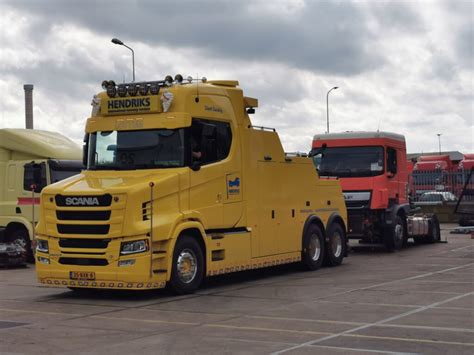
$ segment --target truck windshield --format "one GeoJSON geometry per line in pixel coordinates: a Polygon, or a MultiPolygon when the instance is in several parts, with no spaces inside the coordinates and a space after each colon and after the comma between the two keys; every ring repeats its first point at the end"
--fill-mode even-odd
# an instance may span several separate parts
{"type": "Polygon", "coordinates": [[[100,131],[91,134],[89,140],[88,165],[88,169],[126,170],[164,168],[184,167],[184,145],[184,129],[156,129],[154,130],[114,131],[100,131]]]}
{"type": "Polygon", "coordinates": [[[383,147],[378,147],[373,146],[369,147],[329,147],[324,149],[323,153],[313,158],[315,164],[319,171],[319,175],[326,176],[349,177],[363,177],[381,175],[384,170],[384,152],[383,147]]]}

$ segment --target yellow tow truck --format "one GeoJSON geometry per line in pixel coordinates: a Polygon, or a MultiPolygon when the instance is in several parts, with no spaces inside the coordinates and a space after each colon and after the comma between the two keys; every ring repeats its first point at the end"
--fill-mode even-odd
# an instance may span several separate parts
{"type": "Polygon", "coordinates": [[[310,158],[284,153],[278,134],[272,129],[253,126],[249,118],[258,106],[257,99],[244,96],[236,81],[217,81],[197,80],[177,75],[174,79],[169,75],[164,80],[116,85],[113,81],[103,81],[104,91],[93,97],[91,117],[87,120],[84,144],[84,163],[88,168],[77,176],[44,189],[41,195],[40,221],[37,227],[37,274],[39,282],[55,287],[138,290],[162,288],[169,284],[177,294],[190,293],[197,289],[204,277],[301,261],[307,269],[316,270],[323,264],[339,265],[347,254],[347,215],[340,184],[336,179],[319,179],[310,158]]]}

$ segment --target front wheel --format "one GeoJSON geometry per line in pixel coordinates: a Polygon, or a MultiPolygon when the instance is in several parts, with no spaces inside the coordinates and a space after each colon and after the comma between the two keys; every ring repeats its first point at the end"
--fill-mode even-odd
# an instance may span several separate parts
{"type": "Polygon", "coordinates": [[[406,233],[407,229],[405,220],[401,216],[397,215],[394,220],[392,225],[388,226],[388,227],[384,236],[384,242],[385,246],[388,251],[392,251],[401,249],[404,243],[407,238],[406,233]]]}
{"type": "Polygon", "coordinates": [[[323,262],[325,251],[325,244],[323,232],[319,226],[312,224],[308,228],[303,238],[302,263],[305,268],[309,270],[316,270],[320,268],[323,262]]]}
{"type": "Polygon", "coordinates": [[[325,260],[328,266],[336,266],[341,264],[343,260],[345,253],[346,246],[345,233],[342,227],[339,223],[333,223],[328,229],[327,233],[326,250],[325,260]]]}
{"type": "Polygon", "coordinates": [[[203,252],[198,242],[193,237],[187,236],[182,236],[177,242],[174,250],[173,257],[172,271],[170,285],[173,290],[176,294],[186,294],[194,292],[200,285],[204,277],[204,263],[203,252]]]}
{"type": "Polygon", "coordinates": [[[24,251],[26,260],[29,262],[34,262],[34,257],[29,236],[27,231],[23,229],[15,229],[8,238],[8,241],[21,247],[24,251]]]}

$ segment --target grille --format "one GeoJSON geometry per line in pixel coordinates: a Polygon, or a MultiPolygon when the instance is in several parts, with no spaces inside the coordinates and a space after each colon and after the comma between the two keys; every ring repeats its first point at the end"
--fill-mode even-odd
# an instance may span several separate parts
{"type": "Polygon", "coordinates": [[[346,207],[349,209],[360,209],[369,208],[370,204],[370,201],[345,201],[346,207]]]}
{"type": "Polygon", "coordinates": [[[101,249],[105,249],[107,248],[110,241],[110,239],[85,239],[72,238],[68,239],[60,239],[59,242],[60,247],[65,248],[80,248],[101,249]]]}
{"type": "Polygon", "coordinates": [[[59,262],[60,264],[69,265],[80,265],[99,266],[104,266],[108,265],[108,261],[105,259],[85,258],[60,257],[59,262]]]}
{"type": "Polygon", "coordinates": [[[96,207],[109,206],[111,205],[112,197],[109,193],[104,195],[86,196],[71,196],[55,195],[55,201],[57,206],[70,207],[96,207]]]}
{"type": "Polygon", "coordinates": [[[72,225],[58,224],[57,227],[59,234],[79,234],[100,235],[104,235],[109,232],[110,226],[108,225],[72,225]]]}
{"type": "Polygon", "coordinates": [[[112,211],[56,211],[57,219],[60,220],[74,220],[95,221],[102,221],[109,220],[112,211]]]}

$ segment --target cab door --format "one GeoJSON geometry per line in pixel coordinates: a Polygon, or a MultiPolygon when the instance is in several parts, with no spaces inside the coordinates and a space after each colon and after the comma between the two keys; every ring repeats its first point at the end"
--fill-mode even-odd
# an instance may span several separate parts
{"type": "Polygon", "coordinates": [[[397,152],[396,148],[388,147],[386,149],[386,157],[387,161],[386,168],[388,180],[388,195],[389,199],[394,200],[398,202],[400,195],[400,189],[401,191],[399,177],[400,176],[398,164],[397,152]]]}
{"type": "Polygon", "coordinates": [[[193,119],[191,130],[192,138],[195,142],[193,148],[193,164],[197,164],[198,168],[190,172],[190,209],[200,212],[207,229],[224,228],[232,227],[240,218],[240,209],[241,199],[239,174],[234,169],[234,159],[228,159],[232,142],[231,123],[204,119],[193,119]],[[232,185],[230,190],[228,185],[232,185]]]}

